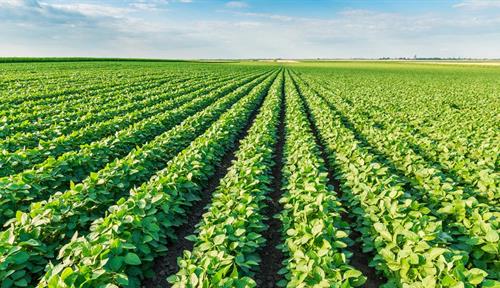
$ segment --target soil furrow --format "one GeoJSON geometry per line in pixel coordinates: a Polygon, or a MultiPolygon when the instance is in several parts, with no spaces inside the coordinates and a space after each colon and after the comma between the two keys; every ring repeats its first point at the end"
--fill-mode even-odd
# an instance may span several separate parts
{"type": "Polygon", "coordinates": [[[275,153],[274,159],[275,163],[272,170],[273,179],[271,192],[264,213],[267,219],[265,223],[269,228],[263,232],[263,237],[267,240],[266,244],[262,249],[260,253],[261,260],[260,267],[260,271],[254,277],[258,287],[276,287],[276,283],[283,278],[278,272],[282,267],[284,256],[281,250],[276,247],[282,242],[281,234],[282,226],[280,219],[273,218],[282,210],[282,206],[279,202],[282,192],[281,188],[282,178],[282,169],[283,165],[282,161],[285,138],[284,128],[285,110],[285,86],[283,81],[281,89],[281,101],[277,140],[274,153],[275,153]]]}

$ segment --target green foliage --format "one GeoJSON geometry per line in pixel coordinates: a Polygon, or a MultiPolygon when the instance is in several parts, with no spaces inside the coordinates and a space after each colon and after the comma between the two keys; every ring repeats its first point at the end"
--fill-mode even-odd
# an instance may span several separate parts
{"type": "MultiPolygon", "coordinates": [[[[310,109],[324,144],[328,151],[337,178],[342,180],[344,195],[358,221],[356,226],[363,235],[364,251],[377,253],[372,262],[373,266],[384,273],[389,280],[389,284],[399,286],[405,283],[409,287],[428,287],[435,286],[452,287],[456,285],[476,285],[483,281],[487,274],[484,269],[488,267],[476,261],[469,261],[473,258],[470,250],[457,247],[448,243],[455,241],[442,223],[448,219],[436,213],[437,208],[428,207],[428,202],[423,202],[434,189],[428,191],[426,197],[418,197],[415,190],[405,191],[407,177],[401,177],[388,160],[384,159],[379,151],[399,140],[395,137],[384,144],[382,138],[376,138],[381,145],[371,144],[380,148],[377,153],[358,132],[368,129],[361,126],[353,126],[346,115],[354,110],[336,110],[337,102],[330,102],[316,93],[314,89],[326,91],[313,82],[305,83],[299,77],[295,77],[310,109]]],[[[436,184],[439,178],[434,177],[431,170],[420,171],[422,177],[431,177],[436,184]]],[[[499,265],[491,258],[483,258],[491,265],[499,265]]],[[[483,233],[488,231],[488,225],[477,223],[486,229],[483,233]]],[[[400,162],[409,159],[400,154],[400,162]]],[[[390,152],[401,151],[402,145],[390,152]]],[[[461,223],[455,221],[455,227],[461,223]]],[[[474,245],[482,242],[470,242],[474,245]]],[[[496,238],[491,231],[491,238],[496,238]]],[[[489,275],[495,278],[494,274],[489,275]]]]}
{"type": "MultiPolygon", "coordinates": [[[[144,277],[144,273],[150,270],[154,256],[165,252],[167,242],[176,239],[173,230],[184,222],[184,217],[192,202],[197,200],[205,182],[215,172],[215,166],[219,164],[224,154],[232,147],[237,136],[249,119],[251,113],[258,105],[266,93],[274,77],[268,77],[258,85],[220,117],[209,129],[169,162],[166,168],[157,173],[150,181],[131,191],[127,199],[119,200],[117,205],[111,207],[108,215],[93,222],[90,228],[91,233],[85,236],[75,237],[59,251],[60,264],[50,267],[38,286],[60,287],[61,279],[60,272],[67,268],[71,268],[70,282],[61,287],[77,286],[84,287],[95,287],[109,285],[126,285],[130,287],[138,287],[140,278],[144,277]],[[142,264],[137,267],[136,262],[127,263],[126,258],[129,253],[135,253],[142,264]],[[122,265],[108,261],[116,257],[125,257],[122,265]]],[[[243,87],[239,90],[248,91],[243,87]]]]}
{"type": "Polygon", "coordinates": [[[287,258],[283,263],[284,267],[280,272],[285,278],[279,285],[290,287],[352,287],[361,286],[366,279],[361,272],[350,266],[348,262],[349,252],[344,249],[348,247],[348,225],[341,220],[340,213],[342,209],[333,189],[328,184],[327,173],[323,162],[319,155],[318,149],[302,104],[291,78],[287,75],[286,84],[286,100],[285,131],[286,137],[284,150],[283,185],[283,195],[280,200],[284,208],[279,217],[283,224],[283,235],[284,243],[280,246],[287,258]]]}
{"type": "MultiPolygon", "coordinates": [[[[237,101],[263,79],[264,75],[232,92],[236,85],[229,85],[223,89],[213,91],[204,97],[200,98],[171,111],[168,115],[177,116],[180,122],[184,117],[195,114],[185,119],[182,123],[140,148],[134,150],[124,158],[115,160],[96,173],[92,173],[81,183],[71,185],[70,189],[63,193],[56,194],[47,201],[36,202],[31,204],[29,213],[18,212],[17,217],[7,222],[8,229],[0,234],[0,257],[6,257],[6,263],[3,269],[0,265],[0,270],[9,271],[13,268],[8,259],[14,256],[11,251],[27,251],[30,255],[30,261],[13,267],[17,270],[25,269],[27,277],[39,276],[48,261],[58,255],[52,252],[57,251],[76,233],[87,230],[91,222],[102,216],[108,207],[122,197],[127,196],[130,189],[148,180],[158,170],[163,168],[167,165],[167,161],[183,150],[192,141],[205,130],[227,109],[237,101]],[[215,100],[206,110],[198,111],[215,100]],[[37,245],[23,245],[28,241],[37,245]],[[221,97],[228,92],[227,96],[221,97]]],[[[172,121],[177,118],[170,117],[166,119],[172,121]]]]}
{"type": "MultiPolygon", "coordinates": [[[[30,169],[13,176],[0,178],[0,195],[3,199],[0,205],[0,220],[5,220],[13,216],[15,210],[27,211],[31,202],[48,198],[53,191],[68,187],[70,182],[79,182],[88,177],[91,171],[100,169],[114,159],[118,159],[126,155],[140,144],[151,140],[172,128],[186,118],[212,102],[217,98],[228,93],[240,85],[247,83],[256,76],[242,80],[220,86],[209,86],[197,91],[166,100],[145,109],[150,111],[146,115],[152,116],[141,121],[137,122],[113,135],[87,145],[80,146],[80,150],[67,152],[56,159],[50,158],[42,163],[30,169]],[[153,109],[160,106],[161,110],[153,109]],[[22,184],[24,183],[37,184],[35,185],[22,184]]],[[[94,127],[90,126],[87,130],[91,131],[94,127]]],[[[145,112],[141,110],[139,114],[145,112]]]]}
{"type": "Polygon", "coordinates": [[[256,287],[255,274],[263,260],[259,256],[264,243],[264,211],[269,191],[282,92],[284,87],[286,108],[281,202],[284,208],[275,218],[281,221],[282,242],[278,247],[284,254],[279,287],[361,287],[374,275],[365,275],[356,269],[360,263],[351,262],[351,246],[355,240],[378,273],[388,279],[384,287],[500,287],[499,169],[500,137],[498,128],[500,74],[495,67],[485,67],[355,62],[287,63],[281,75],[273,64],[254,62],[249,65],[234,63],[221,64],[101,61],[97,59],[61,59],[30,63],[31,59],[6,59],[16,63],[0,64],[0,223],[0,277],[1,287],[84,287],[139,287],[143,279],[152,276],[153,260],[165,253],[169,243],[176,240],[175,230],[184,224],[205,186],[250,119],[250,115],[263,103],[227,174],[219,184],[194,235],[186,237],[195,244],[178,259],[179,272],[167,278],[176,287],[256,287]],[[326,164],[340,184],[339,196],[330,185],[326,164]],[[316,140],[321,144],[329,163],[323,162],[316,140]],[[344,222],[343,212],[352,215],[353,223],[344,222]],[[359,239],[352,239],[353,229],[360,233],[359,239]]]}
{"type": "Polygon", "coordinates": [[[283,77],[279,76],[272,86],[248,134],[241,142],[233,164],[213,195],[211,203],[198,226],[196,236],[192,235],[188,239],[195,242],[192,252],[185,251],[183,257],[179,261],[179,272],[168,279],[175,287],[196,287],[200,285],[204,287],[255,287],[256,283],[250,278],[261,260],[257,252],[263,245],[265,241],[261,234],[267,227],[263,223],[264,218],[262,214],[265,204],[266,194],[270,190],[271,174],[273,163],[273,150],[276,142],[277,128],[279,117],[283,77]]]}

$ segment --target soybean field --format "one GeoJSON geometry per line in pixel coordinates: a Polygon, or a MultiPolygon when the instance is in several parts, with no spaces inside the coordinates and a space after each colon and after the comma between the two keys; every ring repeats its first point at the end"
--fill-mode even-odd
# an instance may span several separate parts
{"type": "Polygon", "coordinates": [[[91,61],[41,61],[6,61],[0,64],[0,287],[343,287],[455,287],[500,287],[500,66],[377,61],[289,62],[233,62],[91,61]]]}

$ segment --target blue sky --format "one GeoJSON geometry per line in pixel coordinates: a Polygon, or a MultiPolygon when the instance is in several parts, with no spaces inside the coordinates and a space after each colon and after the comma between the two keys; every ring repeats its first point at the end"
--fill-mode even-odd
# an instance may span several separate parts
{"type": "Polygon", "coordinates": [[[311,0],[307,1],[289,0],[248,0],[240,1],[206,0],[125,0],[121,1],[29,0],[0,0],[0,56],[84,56],[107,57],[184,58],[294,58],[410,57],[414,55],[425,57],[455,57],[500,58],[500,0],[459,0],[383,1],[311,0]]]}

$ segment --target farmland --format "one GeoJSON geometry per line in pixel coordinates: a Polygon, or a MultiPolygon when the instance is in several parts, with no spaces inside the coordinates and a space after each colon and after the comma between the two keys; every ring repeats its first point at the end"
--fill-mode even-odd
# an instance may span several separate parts
{"type": "Polygon", "coordinates": [[[231,62],[225,63],[134,61],[20,61],[0,64],[0,287],[401,287],[500,287],[500,70],[497,66],[426,63],[372,62],[231,62]]]}

